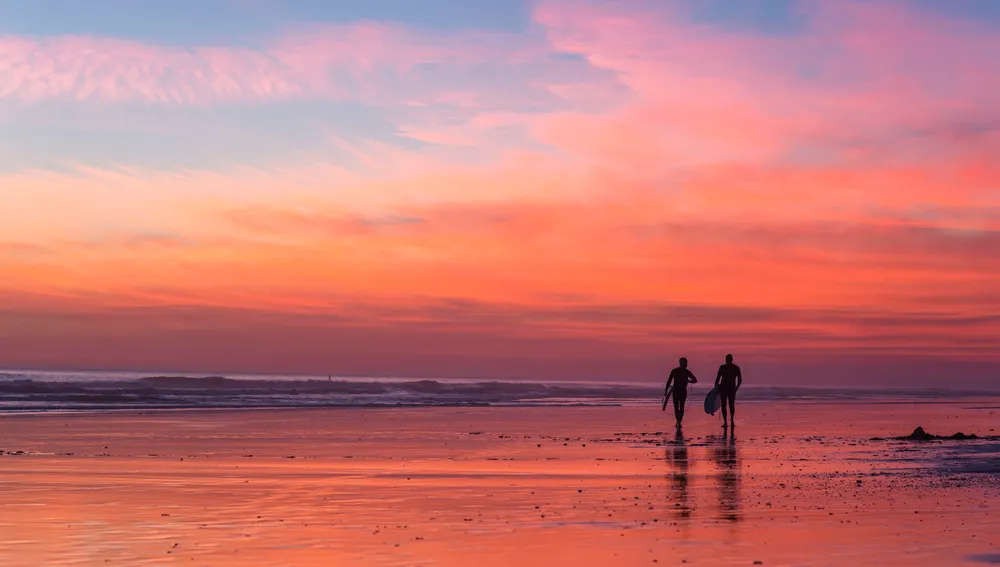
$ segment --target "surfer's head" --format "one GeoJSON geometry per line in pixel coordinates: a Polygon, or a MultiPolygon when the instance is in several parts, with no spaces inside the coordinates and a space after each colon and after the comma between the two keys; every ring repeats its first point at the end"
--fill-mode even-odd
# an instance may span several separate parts
{"type": "Polygon", "coordinates": [[[727,354],[725,358],[727,364],[731,364],[733,361],[733,355],[731,354],[727,354]]]}
{"type": "Polygon", "coordinates": [[[686,368],[688,364],[688,360],[684,357],[682,357],[678,360],[681,368],[686,368]]]}

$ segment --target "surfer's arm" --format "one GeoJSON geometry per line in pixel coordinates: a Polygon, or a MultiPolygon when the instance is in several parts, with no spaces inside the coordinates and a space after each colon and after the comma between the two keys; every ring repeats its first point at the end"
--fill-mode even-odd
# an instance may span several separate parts
{"type": "Polygon", "coordinates": [[[738,390],[741,386],[743,381],[741,372],[738,367],[737,370],[737,379],[736,390],[738,390]]]}
{"type": "Polygon", "coordinates": [[[698,381],[694,374],[690,372],[688,373],[689,383],[697,383],[698,381]]]}
{"type": "Polygon", "coordinates": [[[715,381],[714,386],[717,387],[719,386],[721,379],[723,375],[723,368],[724,367],[720,366],[715,381]]]}

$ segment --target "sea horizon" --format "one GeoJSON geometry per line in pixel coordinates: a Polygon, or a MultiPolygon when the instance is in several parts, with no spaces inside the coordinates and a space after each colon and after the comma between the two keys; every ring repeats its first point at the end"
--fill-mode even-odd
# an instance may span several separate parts
{"type": "MultiPolygon", "coordinates": [[[[441,378],[276,374],[233,374],[171,373],[132,371],[78,371],[0,370],[0,411],[31,411],[62,410],[305,407],[456,406],[630,406],[659,404],[664,385],[658,382],[543,379],[441,378]]],[[[914,387],[839,387],[819,384],[779,385],[748,383],[740,390],[739,399],[746,402],[783,402],[803,401],[878,402],[915,400],[923,403],[979,397],[986,398],[1000,396],[999,390],[914,387]]],[[[690,405],[709,392],[714,381],[707,380],[690,386],[690,405]]]]}

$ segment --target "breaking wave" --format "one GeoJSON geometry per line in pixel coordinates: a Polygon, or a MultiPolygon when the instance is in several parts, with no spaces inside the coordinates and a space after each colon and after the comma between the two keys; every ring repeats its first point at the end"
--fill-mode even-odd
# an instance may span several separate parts
{"type": "MultiPolygon", "coordinates": [[[[189,376],[144,376],[126,373],[49,373],[31,372],[0,372],[0,411],[95,409],[181,408],[335,407],[412,406],[500,406],[631,405],[657,403],[662,391],[662,384],[610,384],[553,382],[368,378],[307,378],[280,376],[193,377],[189,376]]],[[[930,390],[900,391],[790,387],[746,387],[741,390],[741,399],[751,401],[782,400],[850,401],[854,400],[885,401],[897,398],[928,400],[985,395],[979,392],[947,392],[930,390]]],[[[708,391],[707,387],[696,387],[692,393],[695,397],[708,391]]]]}

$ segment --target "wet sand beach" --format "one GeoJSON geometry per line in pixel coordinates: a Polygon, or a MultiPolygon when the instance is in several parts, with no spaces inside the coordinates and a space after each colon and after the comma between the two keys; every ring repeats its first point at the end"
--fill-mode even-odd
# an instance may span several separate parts
{"type": "Polygon", "coordinates": [[[1000,564],[1000,438],[1000,400],[969,399],[937,403],[755,403],[741,405],[736,432],[724,432],[717,419],[692,410],[682,434],[675,433],[670,415],[657,407],[566,407],[220,410],[25,413],[0,415],[0,564],[7,566],[66,565],[518,565],[971,565],[1000,564]],[[899,441],[918,425],[936,434],[975,433],[983,438],[969,441],[899,441]]]}

